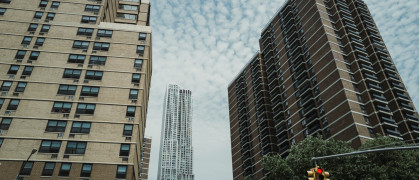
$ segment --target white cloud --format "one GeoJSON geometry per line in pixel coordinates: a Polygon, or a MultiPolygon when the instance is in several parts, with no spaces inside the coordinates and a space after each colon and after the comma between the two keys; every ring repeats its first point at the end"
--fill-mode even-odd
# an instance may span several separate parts
{"type": "MultiPolygon", "coordinates": [[[[153,72],[146,134],[152,136],[153,140],[149,179],[156,179],[159,151],[162,108],[165,86],[169,83],[177,83],[182,86],[193,91],[194,101],[193,135],[194,157],[194,172],[199,180],[216,180],[232,179],[231,157],[227,89],[228,84],[240,70],[258,50],[258,41],[262,29],[284,2],[284,0],[260,0],[256,1],[234,0],[208,0],[204,1],[158,0],[151,2],[151,23],[153,30],[153,72]]],[[[419,1],[391,0],[366,0],[384,40],[415,104],[419,106],[419,73],[416,72],[419,67],[418,59],[419,55],[419,1]]]]}

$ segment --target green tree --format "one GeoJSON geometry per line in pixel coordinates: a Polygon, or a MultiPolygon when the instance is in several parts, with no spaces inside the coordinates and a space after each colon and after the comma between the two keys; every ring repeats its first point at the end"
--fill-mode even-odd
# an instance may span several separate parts
{"type": "MultiPolygon", "coordinates": [[[[317,164],[329,172],[331,179],[347,179],[351,180],[368,179],[419,179],[417,172],[417,167],[419,167],[419,151],[410,150],[408,151],[396,151],[377,153],[372,153],[335,158],[317,161],[317,164]]],[[[331,140],[324,140],[319,137],[313,137],[309,136],[297,145],[292,147],[288,156],[284,159],[278,155],[274,156],[265,156],[262,165],[267,172],[270,172],[268,179],[283,179],[280,177],[291,177],[291,179],[306,179],[306,171],[315,166],[311,159],[313,157],[323,156],[350,152],[354,151],[347,142],[331,140]]],[[[406,145],[405,143],[393,138],[380,136],[373,140],[370,140],[360,147],[360,150],[406,145]]]]}

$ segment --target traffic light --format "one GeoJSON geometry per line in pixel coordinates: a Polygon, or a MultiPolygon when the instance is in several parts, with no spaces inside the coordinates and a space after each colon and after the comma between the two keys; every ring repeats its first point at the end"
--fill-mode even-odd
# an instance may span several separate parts
{"type": "Polygon", "coordinates": [[[318,166],[316,167],[315,168],[315,175],[316,179],[314,180],[329,180],[328,177],[329,177],[329,173],[323,170],[324,169],[318,166]]]}
{"type": "Polygon", "coordinates": [[[308,180],[316,180],[315,171],[314,173],[315,169],[316,168],[312,168],[312,169],[309,170],[311,171],[307,171],[308,180]]]}

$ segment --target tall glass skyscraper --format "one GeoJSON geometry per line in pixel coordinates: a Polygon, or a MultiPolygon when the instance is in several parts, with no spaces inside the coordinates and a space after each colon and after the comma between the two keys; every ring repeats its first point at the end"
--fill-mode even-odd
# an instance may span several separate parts
{"type": "Polygon", "coordinates": [[[193,149],[192,148],[192,94],[190,90],[181,89],[178,85],[167,85],[164,104],[162,123],[162,130],[159,160],[158,180],[193,180],[194,178],[192,167],[193,163],[192,156],[193,149]]]}

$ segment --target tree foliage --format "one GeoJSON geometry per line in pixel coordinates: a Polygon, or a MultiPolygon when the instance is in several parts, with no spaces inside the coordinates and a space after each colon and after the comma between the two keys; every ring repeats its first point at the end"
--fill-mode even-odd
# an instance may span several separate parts
{"type": "MultiPolygon", "coordinates": [[[[372,153],[321,160],[316,163],[330,173],[330,179],[346,179],[350,180],[369,179],[419,179],[418,166],[419,168],[419,151],[411,150],[405,151],[393,151],[376,153],[372,153]]],[[[315,166],[311,159],[312,157],[316,157],[350,152],[354,151],[347,142],[331,140],[324,140],[319,137],[313,137],[309,136],[297,145],[292,147],[288,156],[284,160],[280,155],[270,156],[265,156],[262,165],[267,172],[270,172],[268,179],[272,180],[283,179],[306,179],[306,171],[315,166]]],[[[378,136],[378,138],[368,141],[361,146],[359,150],[372,149],[407,145],[405,143],[394,138],[378,136]]]]}

